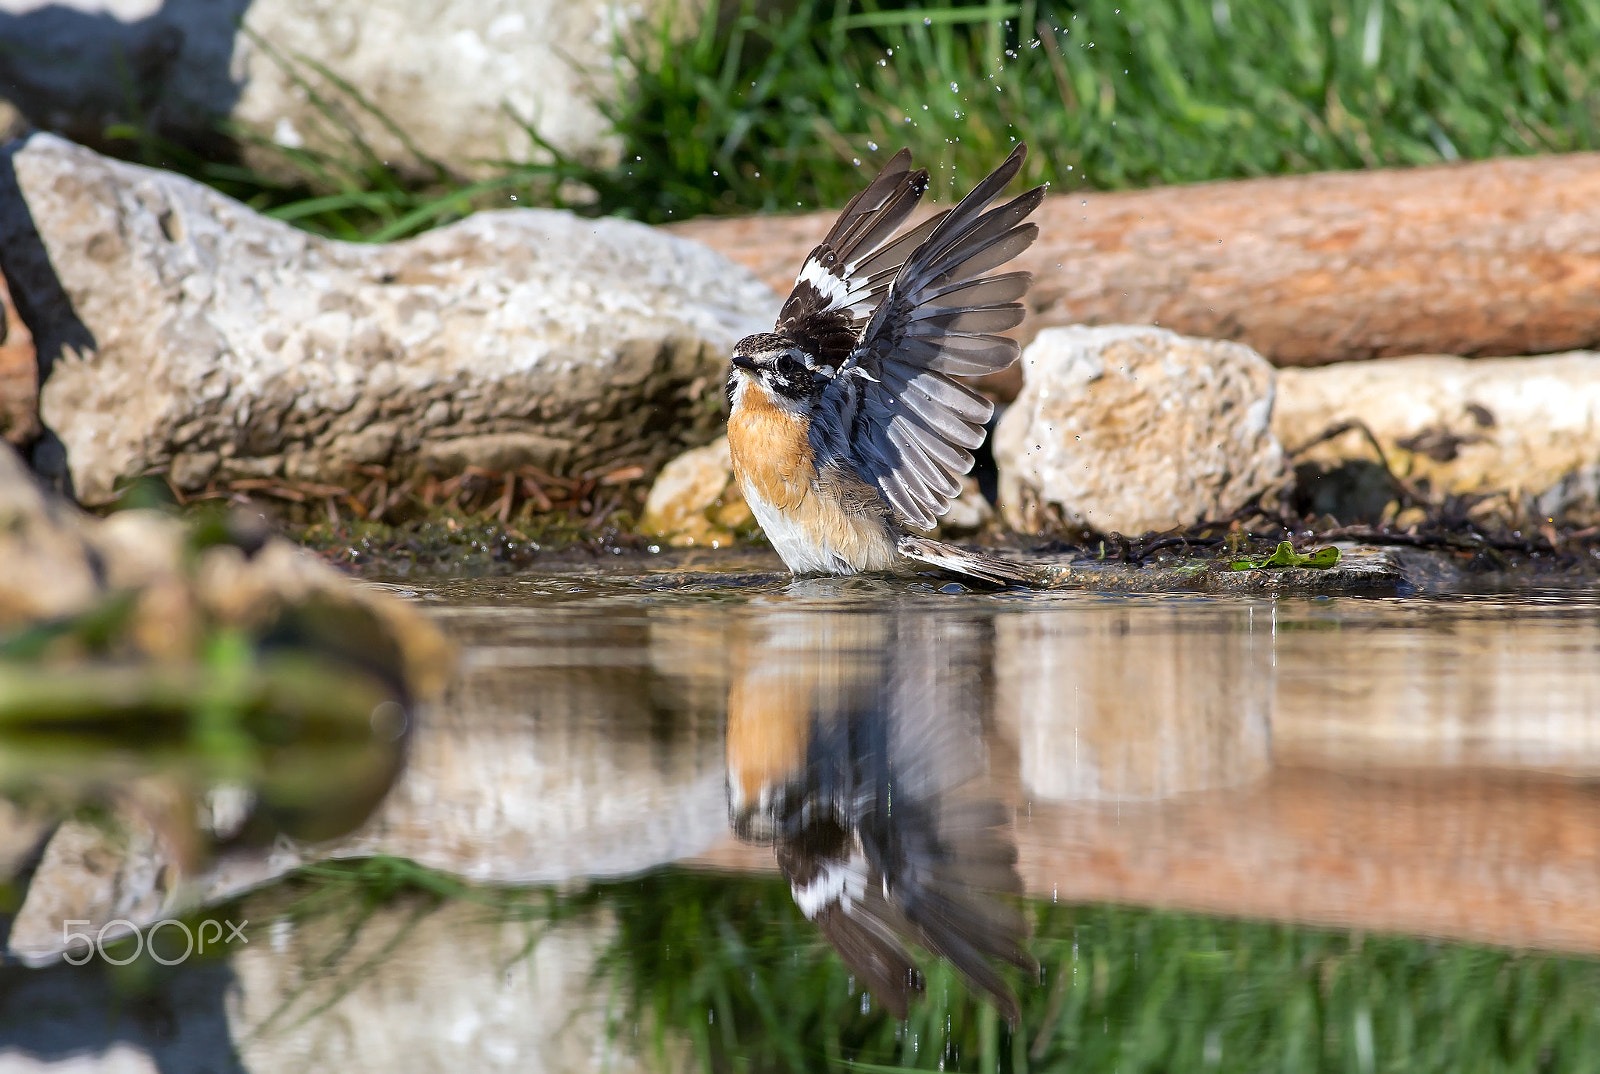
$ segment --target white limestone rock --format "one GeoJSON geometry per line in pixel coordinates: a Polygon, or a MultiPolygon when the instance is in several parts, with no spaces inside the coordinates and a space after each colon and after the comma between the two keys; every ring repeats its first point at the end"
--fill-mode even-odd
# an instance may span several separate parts
{"type": "Polygon", "coordinates": [[[1225,517],[1284,477],[1284,454],[1270,427],[1274,398],[1274,370],[1261,356],[1239,343],[1189,338],[1148,326],[1060,327],[1042,332],[1024,353],[1026,386],[998,424],[993,444],[1000,472],[1000,504],[1007,523],[1022,532],[1037,533],[1060,528],[1141,534],[1225,517]]]}
{"type": "Polygon", "coordinates": [[[274,221],[186,178],[108,159],[48,134],[37,134],[4,150],[21,198],[0,197],[0,262],[51,371],[41,391],[41,417],[63,443],[76,493],[87,504],[106,502],[117,480],[159,470],[194,488],[213,478],[249,477],[337,483],[362,463],[456,471],[469,464],[498,469],[529,463],[569,473],[636,463],[652,470],[686,447],[710,441],[720,426],[720,379],[733,341],[772,322],[778,299],[747,271],[705,248],[635,223],[540,210],[490,211],[408,241],[380,246],[328,241],[274,221]]]}

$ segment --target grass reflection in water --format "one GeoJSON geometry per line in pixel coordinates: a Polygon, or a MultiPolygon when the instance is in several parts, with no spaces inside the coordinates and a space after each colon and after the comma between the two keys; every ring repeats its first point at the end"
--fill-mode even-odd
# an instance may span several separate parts
{"type": "Polygon", "coordinates": [[[972,1071],[1500,1071],[1585,1069],[1600,1049],[1600,966],[1590,960],[1420,939],[1261,923],[1126,907],[1030,904],[1040,981],[1018,981],[1023,1018],[1016,1034],[946,964],[924,959],[927,990],[904,1024],[864,997],[862,987],[795,905],[784,880],[670,869],[557,897],[545,890],[476,888],[395,859],[377,859],[300,873],[302,912],[346,911],[357,929],[377,904],[408,894],[436,906],[457,898],[482,903],[486,915],[548,923],[598,913],[615,920],[616,931],[596,970],[612,998],[611,1033],[638,1041],[648,1068],[729,1071],[928,1069],[972,1071]]]}

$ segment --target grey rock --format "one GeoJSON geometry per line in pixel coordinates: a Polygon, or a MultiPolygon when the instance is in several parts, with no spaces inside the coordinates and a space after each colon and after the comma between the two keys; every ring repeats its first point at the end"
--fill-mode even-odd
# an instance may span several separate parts
{"type": "MultiPolygon", "coordinates": [[[[611,56],[614,37],[637,34],[672,9],[678,25],[693,27],[700,5],[683,0],[487,0],[378,0],[358,5],[304,0],[84,0],[0,0],[0,89],[37,125],[93,141],[115,122],[139,122],[170,137],[191,140],[210,138],[218,119],[228,119],[263,143],[353,157],[357,137],[382,159],[403,164],[430,157],[463,174],[485,173],[499,162],[526,162],[541,154],[524,123],[565,153],[595,161],[614,159],[619,149],[600,108],[617,94],[621,74],[611,56]]],[[[254,163],[270,165],[282,155],[256,150],[254,163]]]]}
{"type": "Polygon", "coordinates": [[[183,177],[106,159],[51,135],[36,134],[0,155],[0,176],[13,169],[20,200],[0,199],[0,265],[30,317],[42,358],[51,368],[41,393],[41,418],[63,443],[76,494],[86,503],[105,503],[119,478],[175,469],[181,481],[271,476],[338,484],[355,465],[384,461],[397,469],[537,464],[572,471],[629,463],[654,469],[683,448],[711,441],[720,426],[720,376],[733,341],[770,323],[778,300],[749,273],[702,247],[634,223],[536,210],[490,211],[405,242],[368,246],[325,240],[272,220],[183,177]]]}
{"type": "Polygon", "coordinates": [[[1227,516],[1284,478],[1284,454],[1270,427],[1274,396],[1274,371],[1262,357],[1240,343],[1186,338],[1162,329],[1143,326],[1053,328],[1041,333],[1024,353],[1026,387],[998,424],[993,445],[1000,472],[1000,505],[1011,527],[1030,534],[1065,528],[1140,535],[1227,516]]]}

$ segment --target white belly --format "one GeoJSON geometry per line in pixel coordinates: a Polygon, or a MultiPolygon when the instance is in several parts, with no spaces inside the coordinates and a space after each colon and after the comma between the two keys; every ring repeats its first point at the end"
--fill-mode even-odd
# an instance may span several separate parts
{"type": "Polygon", "coordinates": [[[741,482],[746,500],[763,531],[788,568],[795,574],[821,573],[843,575],[873,570],[888,570],[894,566],[898,557],[892,535],[874,520],[862,520],[859,524],[840,526],[837,519],[827,521],[819,516],[828,512],[816,510],[782,511],[768,503],[741,482]]]}

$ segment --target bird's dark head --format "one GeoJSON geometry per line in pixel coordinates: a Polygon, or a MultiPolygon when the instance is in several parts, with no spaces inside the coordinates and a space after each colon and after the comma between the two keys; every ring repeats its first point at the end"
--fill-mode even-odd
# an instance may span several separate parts
{"type": "Polygon", "coordinates": [[[818,395],[831,377],[832,369],[820,365],[798,344],[783,335],[772,333],[760,333],[742,338],[734,347],[728,386],[730,401],[736,401],[742,389],[751,384],[759,385],[778,406],[797,407],[807,404],[818,395]]]}

